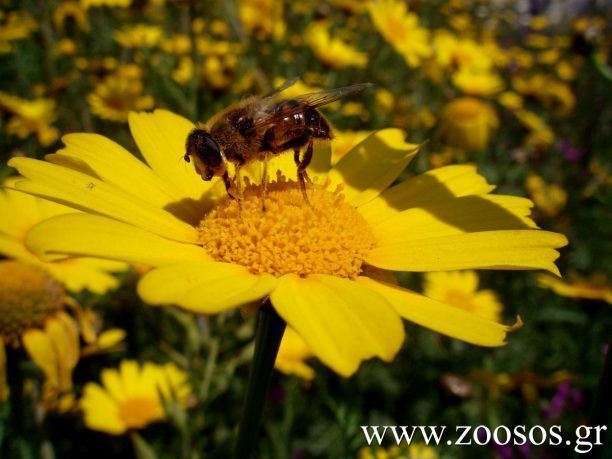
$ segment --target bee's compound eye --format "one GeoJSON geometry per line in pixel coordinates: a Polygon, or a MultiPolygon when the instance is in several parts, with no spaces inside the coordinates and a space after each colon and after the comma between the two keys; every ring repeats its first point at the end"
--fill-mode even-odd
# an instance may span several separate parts
{"type": "Polygon", "coordinates": [[[184,156],[184,158],[185,162],[190,163],[191,159],[190,160],[190,155],[186,153],[184,156]]]}

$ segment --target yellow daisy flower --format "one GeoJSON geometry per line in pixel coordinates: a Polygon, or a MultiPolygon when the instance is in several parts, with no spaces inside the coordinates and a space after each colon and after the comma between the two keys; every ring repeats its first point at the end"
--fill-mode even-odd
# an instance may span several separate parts
{"type": "Polygon", "coordinates": [[[570,274],[567,280],[558,279],[552,276],[544,275],[539,275],[537,279],[539,286],[550,289],[559,295],[574,298],[581,298],[606,301],[607,303],[612,304],[612,286],[604,273],[598,273],[588,278],[584,278],[575,274],[570,274]]]}
{"type": "Polygon", "coordinates": [[[288,327],[285,330],[278,352],[275,363],[275,368],[285,374],[293,374],[307,380],[312,380],[315,374],[313,369],[304,362],[307,359],[312,356],[312,354],[305,342],[292,328],[288,327]]]}
{"type": "Polygon", "coordinates": [[[422,60],[431,56],[432,52],[429,40],[429,30],[420,26],[417,15],[407,11],[407,7],[405,2],[397,0],[381,0],[379,1],[371,1],[368,5],[369,13],[374,25],[382,36],[399,54],[403,56],[407,64],[412,67],[418,66],[422,60]]]}
{"type": "Polygon", "coordinates": [[[37,29],[38,25],[34,18],[29,13],[14,11],[5,15],[0,13],[0,19],[2,23],[0,26],[0,54],[8,53],[11,52],[12,48],[11,42],[24,39],[29,37],[33,31],[37,29]]]}
{"type": "Polygon", "coordinates": [[[91,429],[114,435],[119,435],[133,429],[141,429],[152,423],[164,420],[166,416],[164,409],[164,402],[175,402],[185,406],[191,391],[186,374],[173,364],[158,365],[148,362],[141,366],[135,361],[125,360],[120,363],[119,369],[104,369],[101,375],[102,385],[95,383],[86,383],[80,404],[84,414],[85,425],[91,429]]]}
{"type": "Polygon", "coordinates": [[[90,28],[86,9],[76,1],[65,1],[58,4],[57,8],[53,11],[52,16],[53,22],[57,30],[65,30],[68,23],[73,23],[77,25],[79,29],[85,32],[89,32],[90,28]]]}
{"type": "Polygon", "coordinates": [[[170,112],[159,110],[152,113],[132,113],[129,122],[131,131],[147,165],[113,142],[96,134],[75,134],[65,137],[66,148],[42,161],[28,158],[13,158],[10,162],[25,178],[14,187],[87,210],[92,213],[59,216],[45,222],[28,233],[28,247],[39,255],[95,256],[157,266],[142,277],[137,290],[145,301],[157,305],[174,304],[199,313],[216,313],[268,298],[276,311],[304,340],[314,355],[341,375],[354,374],[361,361],[376,356],[390,362],[405,338],[400,316],[452,337],[483,346],[503,346],[508,327],[379,279],[380,270],[405,271],[438,271],[466,269],[546,269],[556,274],[557,249],[568,242],[563,235],[539,230],[528,216],[531,201],[518,197],[489,195],[492,188],[471,166],[450,166],[433,170],[390,187],[415,155],[417,146],[404,142],[405,134],[399,129],[386,129],[368,136],[331,169],[329,148],[318,149],[309,171],[317,185],[308,187],[310,206],[300,194],[292,155],[280,155],[270,162],[273,180],[267,188],[266,211],[262,211],[259,168],[253,168],[244,190],[241,211],[236,201],[228,200],[221,181],[203,182],[190,165],[178,161],[193,123],[170,112]]]}
{"type": "Polygon", "coordinates": [[[501,322],[502,305],[499,301],[495,292],[491,290],[478,290],[478,285],[479,281],[478,276],[474,271],[466,270],[467,271],[444,272],[439,272],[427,273],[425,277],[424,294],[429,297],[452,305],[458,308],[466,310],[486,319],[497,322],[501,322]]]}
{"type": "Polygon", "coordinates": [[[53,261],[42,261],[25,247],[25,240],[28,232],[38,224],[49,218],[65,214],[75,213],[75,210],[62,205],[11,189],[20,178],[10,178],[4,182],[3,186],[0,190],[0,214],[4,215],[0,223],[0,254],[26,264],[41,268],[64,286],[70,291],[77,292],[87,289],[95,293],[101,294],[117,286],[118,281],[111,273],[125,270],[128,265],[120,262],[89,258],[76,258],[53,261]]]}
{"type": "Polygon", "coordinates": [[[547,184],[542,177],[532,174],[527,177],[525,183],[525,187],[530,197],[536,205],[536,208],[546,216],[551,217],[557,216],[564,208],[567,201],[567,192],[556,183],[547,184]]]}
{"type": "Polygon", "coordinates": [[[452,81],[454,85],[466,94],[478,96],[489,96],[501,91],[504,87],[504,83],[500,76],[493,72],[473,72],[469,70],[461,70],[452,75],[452,81]]]}
{"type": "Polygon", "coordinates": [[[11,114],[5,128],[6,133],[15,135],[23,140],[32,134],[35,134],[41,145],[46,146],[50,145],[56,141],[59,137],[59,130],[51,125],[57,118],[55,101],[47,98],[39,98],[32,100],[26,100],[4,92],[0,92],[0,111],[4,110],[11,114]]]}
{"type": "MultiPolygon", "coordinates": [[[[117,280],[109,272],[123,270],[127,267],[121,262],[91,258],[71,259],[49,262],[42,261],[26,248],[24,241],[29,230],[45,219],[69,213],[74,214],[76,210],[7,188],[2,188],[0,192],[0,212],[4,217],[0,222],[0,253],[14,260],[0,260],[0,344],[18,348],[22,343],[32,360],[45,374],[45,382],[42,390],[43,406],[48,410],[66,411],[73,406],[72,385],[72,370],[77,363],[80,350],[77,323],[86,342],[99,351],[108,350],[109,340],[105,333],[118,333],[111,330],[98,334],[99,329],[89,331],[89,321],[79,319],[85,314],[75,302],[66,296],[65,290],[80,291],[86,288],[97,293],[102,293],[117,285],[117,280]],[[73,308],[77,317],[76,321],[62,311],[68,307],[73,308]]],[[[3,391],[1,382],[5,363],[0,358],[0,399],[3,391]]],[[[4,183],[5,187],[13,186],[17,178],[11,178],[4,183]]]]}
{"type": "Polygon", "coordinates": [[[94,7],[108,6],[109,7],[120,7],[125,8],[129,7],[133,0],[80,0],[81,6],[86,9],[94,7]]]}
{"type": "Polygon", "coordinates": [[[283,38],[286,29],[283,17],[283,2],[271,0],[240,0],[238,3],[238,13],[243,26],[247,33],[251,34],[261,39],[271,38],[278,39],[283,38]]]}
{"type": "Polygon", "coordinates": [[[444,138],[448,145],[468,150],[481,151],[485,149],[489,141],[490,136],[493,130],[497,128],[499,123],[498,118],[493,107],[487,103],[479,99],[472,97],[461,97],[450,102],[442,109],[438,131],[439,135],[444,138]]]}
{"type": "Polygon", "coordinates": [[[164,38],[164,31],[158,26],[143,24],[135,24],[137,25],[123,27],[122,29],[116,30],[113,34],[114,39],[122,46],[128,48],[153,48],[160,44],[164,38]]]}
{"type": "Polygon", "coordinates": [[[362,68],[366,66],[368,59],[367,53],[362,52],[340,39],[331,36],[328,23],[323,22],[315,22],[308,27],[304,34],[306,42],[311,48],[316,57],[322,62],[331,68],[336,69],[351,67],[357,67],[362,68]]]}
{"type": "Polygon", "coordinates": [[[45,380],[42,392],[42,400],[46,409],[56,409],[60,412],[64,412],[72,408],[75,402],[73,391],[72,373],[79,360],[80,349],[79,338],[79,331],[73,319],[67,313],[61,312],[47,320],[44,329],[31,329],[25,332],[22,337],[24,347],[33,362],[41,369],[45,376],[45,380]]]}
{"type": "Polygon", "coordinates": [[[529,131],[525,139],[525,144],[528,146],[537,148],[542,147],[546,147],[552,144],[555,139],[555,134],[547,123],[538,115],[528,110],[522,109],[514,111],[514,114],[520,123],[529,131]]]}
{"type": "Polygon", "coordinates": [[[118,122],[126,122],[130,111],[148,109],[154,107],[154,100],[151,96],[143,94],[143,84],[140,78],[130,78],[119,74],[108,76],[94,87],[93,91],[87,95],[87,100],[93,113],[101,118],[118,122]]]}

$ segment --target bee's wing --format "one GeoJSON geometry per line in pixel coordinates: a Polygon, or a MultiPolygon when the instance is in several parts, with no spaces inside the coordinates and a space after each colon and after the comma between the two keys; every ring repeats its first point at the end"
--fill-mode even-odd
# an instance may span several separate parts
{"type": "Polygon", "coordinates": [[[272,98],[276,96],[280,93],[284,91],[295,84],[300,79],[297,77],[290,80],[285,81],[282,85],[274,89],[270,92],[261,97],[263,98],[261,99],[267,99],[272,98]]]}
{"type": "Polygon", "coordinates": [[[291,98],[311,108],[315,108],[329,104],[343,98],[358,94],[373,85],[370,83],[360,83],[344,87],[314,93],[310,93],[291,98]]]}
{"type": "Polygon", "coordinates": [[[310,93],[294,97],[285,100],[296,102],[291,105],[287,104],[283,104],[283,109],[279,111],[275,109],[281,101],[266,104],[264,109],[261,111],[252,124],[252,128],[259,128],[266,125],[271,125],[278,121],[297,113],[304,111],[305,108],[317,108],[331,103],[343,98],[360,93],[373,85],[370,83],[361,83],[340,88],[313,93],[310,93]]]}

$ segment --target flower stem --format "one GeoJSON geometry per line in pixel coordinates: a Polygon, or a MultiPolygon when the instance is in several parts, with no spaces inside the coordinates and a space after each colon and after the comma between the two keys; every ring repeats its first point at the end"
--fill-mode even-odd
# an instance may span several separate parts
{"type": "Polygon", "coordinates": [[[278,315],[268,300],[259,310],[256,334],[254,355],[249,377],[240,423],[232,457],[236,459],[248,459],[252,455],[257,439],[269,386],[273,371],[276,358],[286,324],[278,315]]]}

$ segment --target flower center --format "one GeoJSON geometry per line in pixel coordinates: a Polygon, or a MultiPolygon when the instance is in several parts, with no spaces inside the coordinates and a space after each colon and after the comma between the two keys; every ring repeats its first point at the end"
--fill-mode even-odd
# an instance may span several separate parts
{"type": "Polygon", "coordinates": [[[61,309],[64,301],[64,288],[42,269],[38,267],[17,261],[0,261],[0,337],[5,343],[14,347],[18,347],[21,334],[30,328],[41,327],[45,321],[61,309]]]}
{"type": "Polygon", "coordinates": [[[164,417],[162,409],[158,400],[150,397],[132,397],[127,399],[120,405],[118,413],[120,419],[130,428],[141,428],[154,421],[162,419],[164,417]]]}
{"type": "Polygon", "coordinates": [[[368,224],[356,209],[345,201],[340,189],[329,191],[327,186],[308,186],[307,192],[310,204],[306,202],[296,182],[287,180],[278,172],[277,181],[269,183],[265,199],[265,212],[262,208],[262,187],[247,182],[243,193],[242,211],[236,200],[227,200],[219,204],[201,221],[199,226],[202,244],[215,260],[238,264],[246,267],[254,274],[268,273],[278,276],[293,273],[303,276],[310,274],[328,274],[352,279],[359,275],[364,258],[376,242],[368,224]]]}

